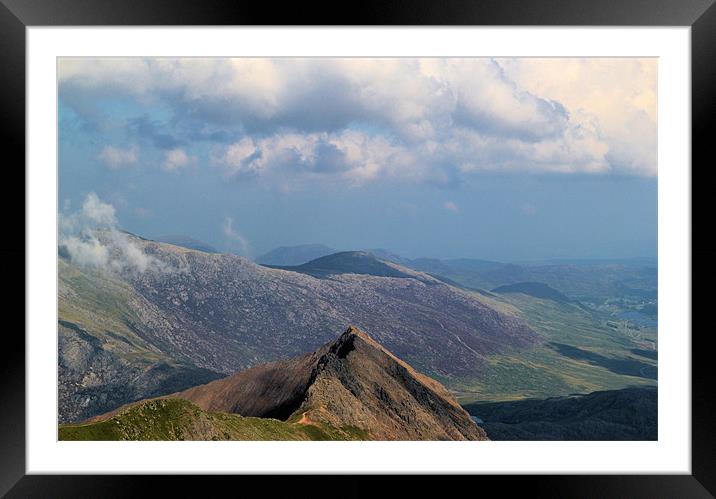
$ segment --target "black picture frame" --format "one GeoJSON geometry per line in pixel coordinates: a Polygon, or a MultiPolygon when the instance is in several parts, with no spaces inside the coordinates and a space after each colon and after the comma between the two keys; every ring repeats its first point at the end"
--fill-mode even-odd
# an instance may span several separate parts
{"type": "MultiPolygon", "coordinates": [[[[18,327],[5,327],[0,366],[0,493],[12,497],[129,497],[146,495],[152,485],[179,489],[188,495],[187,477],[47,476],[25,475],[25,341],[19,331],[21,324],[24,331],[25,270],[18,262],[25,260],[25,219],[19,216],[19,206],[25,206],[24,187],[25,144],[25,29],[29,26],[280,25],[384,25],[621,26],[691,26],[692,61],[692,166],[692,185],[707,188],[714,184],[709,131],[716,119],[716,0],[610,0],[597,2],[586,0],[460,0],[364,1],[340,10],[338,2],[285,3],[279,6],[272,3],[202,0],[0,0],[0,83],[2,90],[0,99],[5,155],[5,232],[0,249],[8,296],[4,302],[7,319],[12,316],[18,327]],[[698,171],[699,183],[693,183],[693,173],[698,171]]],[[[716,440],[714,432],[714,375],[711,366],[710,331],[708,327],[692,334],[692,475],[599,476],[464,477],[466,490],[497,487],[507,493],[526,487],[531,495],[557,497],[712,497],[716,492],[716,440]]],[[[712,281],[715,250],[706,240],[707,234],[692,237],[692,262],[700,262],[699,281],[712,281]]],[[[344,478],[339,486],[329,483],[336,478],[320,477],[321,487],[341,487],[341,496],[365,495],[373,489],[371,476],[344,478]]],[[[202,477],[216,487],[239,478],[245,492],[258,486],[259,477],[202,477]]],[[[693,296],[693,310],[708,310],[709,292],[693,296]]],[[[290,482],[291,490],[308,492],[313,486],[305,483],[312,477],[299,477],[290,482]]],[[[692,205],[693,220],[706,220],[710,213],[707,205],[692,205]]],[[[411,486],[422,487],[423,477],[412,477],[411,486]]],[[[270,478],[273,489],[285,481],[270,478]]]]}

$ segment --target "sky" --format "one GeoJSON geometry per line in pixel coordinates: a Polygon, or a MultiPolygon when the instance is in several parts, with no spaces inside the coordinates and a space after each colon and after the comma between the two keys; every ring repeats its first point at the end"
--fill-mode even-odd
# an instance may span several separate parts
{"type": "Polygon", "coordinates": [[[539,58],[488,59],[240,58],[62,58],[58,60],[59,124],[59,210],[67,230],[75,230],[79,221],[111,220],[112,225],[148,238],[179,234],[202,240],[221,250],[253,258],[278,246],[321,243],[339,250],[384,248],[409,257],[464,258],[516,261],[573,258],[656,257],[657,247],[657,59],[539,58]]]}

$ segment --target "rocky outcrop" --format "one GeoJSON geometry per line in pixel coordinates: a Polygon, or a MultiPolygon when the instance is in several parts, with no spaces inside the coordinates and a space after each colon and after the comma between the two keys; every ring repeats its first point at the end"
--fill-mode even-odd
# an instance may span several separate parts
{"type": "Polygon", "coordinates": [[[104,348],[105,344],[102,340],[91,335],[77,325],[66,321],[58,323],[59,350],[58,374],[60,381],[58,388],[58,415],[59,423],[80,421],[130,402],[171,392],[214,380],[222,376],[209,370],[163,361],[131,362],[104,348]]]}
{"type": "Polygon", "coordinates": [[[226,378],[170,395],[190,401],[205,411],[237,413],[243,416],[271,417],[301,424],[326,425],[333,428],[350,428],[365,431],[370,439],[381,440],[487,440],[486,434],[459,405],[445,387],[436,381],[419,373],[410,366],[396,357],[365,333],[351,326],[338,339],[307,355],[250,369],[226,378]]]}

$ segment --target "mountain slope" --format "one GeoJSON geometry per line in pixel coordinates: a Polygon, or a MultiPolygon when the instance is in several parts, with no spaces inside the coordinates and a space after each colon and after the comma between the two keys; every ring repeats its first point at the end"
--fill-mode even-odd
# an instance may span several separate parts
{"type": "Polygon", "coordinates": [[[294,414],[302,420],[324,422],[334,426],[347,425],[365,429],[373,440],[487,440],[484,431],[475,424],[444,387],[434,380],[420,374],[379,345],[364,333],[352,328],[330,346],[329,351],[319,361],[311,384],[301,405],[294,414]]]}
{"type": "Polygon", "coordinates": [[[657,413],[657,388],[631,388],[539,400],[529,400],[495,403],[471,404],[464,406],[470,413],[479,418],[479,422],[492,440],[656,440],[658,436],[657,413]]]}
{"type": "MultiPolygon", "coordinates": [[[[485,356],[503,351],[531,347],[541,340],[519,317],[500,311],[480,297],[417,272],[402,278],[339,273],[323,279],[291,271],[263,267],[236,255],[206,253],[136,238],[131,241],[149,258],[162,264],[143,272],[119,272],[81,267],[62,257],[59,263],[59,319],[75,326],[99,341],[92,346],[119,358],[123,365],[143,366],[142,371],[160,363],[225,374],[313,350],[330,340],[336,330],[349,323],[370,331],[377,340],[422,372],[443,379],[476,378],[485,356]]],[[[85,384],[94,387],[89,405],[78,412],[61,408],[61,421],[76,421],[110,409],[111,404],[94,404],[96,398],[109,398],[117,405],[157,394],[154,390],[132,390],[132,398],[114,398],[107,377],[96,377],[83,362],[72,362],[73,377],[60,376],[60,385],[71,400],[78,400],[85,384]],[[87,379],[77,385],[77,376],[87,379]]],[[[194,384],[207,381],[197,378],[194,384]]]]}
{"type": "Polygon", "coordinates": [[[512,284],[500,286],[492,290],[492,293],[502,294],[513,293],[521,293],[538,298],[547,299],[559,302],[567,303],[573,301],[560,292],[544,283],[534,282],[521,282],[512,284]]]}
{"type": "Polygon", "coordinates": [[[219,251],[210,245],[196,239],[183,235],[166,235],[155,238],[156,241],[174,245],[188,249],[200,251],[207,253],[219,253],[219,251]]]}
{"type": "MultiPolygon", "coordinates": [[[[315,426],[290,424],[273,419],[247,418],[234,414],[206,412],[186,400],[178,399],[156,399],[135,404],[104,420],[87,424],[73,425],[63,425],[59,427],[59,441],[74,440],[100,441],[113,440],[336,440],[349,439],[343,434],[338,434],[335,430],[326,432],[315,426]]],[[[353,437],[359,440],[360,434],[354,432],[353,437]]]]}
{"type": "MultiPolygon", "coordinates": [[[[440,383],[416,371],[357,328],[349,327],[338,339],[323,346],[313,353],[249,369],[226,378],[169,395],[168,399],[183,399],[210,413],[232,413],[247,417],[272,418],[298,425],[310,425],[343,438],[350,438],[358,434],[374,440],[485,440],[485,434],[440,383]]],[[[94,418],[94,422],[104,421],[126,412],[127,408],[94,418]]]]}
{"type": "Polygon", "coordinates": [[[165,320],[162,313],[133,289],[131,285],[120,277],[106,272],[78,268],[59,258],[58,303],[58,410],[60,422],[79,421],[96,414],[105,412],[128,402],[167,393],[223,377],[213,369],[198,367],[188,358],[159,345],[150,334],[150,327],[165,320]]]}
{"type": "Polygon", "coordinates": [[[164,394],[221,378],[220,374],[188,364],[160,358],[154,360],[148,355],[143,358],[128,358],[119,353],[104,349],[102,340],[92,336],[75,324],[63,321],[58,324],[59,344],[58,376],[61,381],[58,386],[58,406],[61,423],[81,420],[95,414],[105,412],[127,402],[164,394]]]}
{"type": "Polygon", "coordinates": [[[658,275],[656,263],[649,260],[605,261],[588,261],[568,263],[516,264],[467,259],[442,260],[421,258],[413,260],[400,259],[395,261],[407,267],[433,274],[439,274],[472,289],[491,289],[501,286],[527,282],[541,282],[576,300],[599,302],[612,297],[652,299],[656,299],[658,275]]]}

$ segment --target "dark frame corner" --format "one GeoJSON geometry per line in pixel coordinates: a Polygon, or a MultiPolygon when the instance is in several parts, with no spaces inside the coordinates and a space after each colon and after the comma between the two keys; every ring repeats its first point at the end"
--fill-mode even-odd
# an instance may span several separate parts
{"type": "MultiPolygon", "coordinates": [[[[708,132],[716,119],[716,0],[631,0],[600,2],[582,0],[448,0],[441,2],[414,0],[408,4],[399,0],[367,0],[353,11],[346,9],[343,14],[319,2],[285,4],[278,10],[270,4],[255,2],[232,3],[213,0],[176,2],[169,0],[0,0],[0,51],[3,91],[0,100],[5,152],[10,151],[13,161],[6,161],[6,175],[10,170],[25,187],[24,169],[15,165],[25,164],[25,30],[27,26],[230,25],[511,25],[691,26],[692,53],[692,165],[699,164],[699,186],[711,186],[716,175],[708,162],[712,139],[708,132]]],[[[708,329],[692,336],[692,475],[525,477],[519,478],[482,477],[469,479],[488,481],[506,491],[525,486],[536,496],[585,497],[716,497],[716,439],[714,431],[714,380],[708,329]]],[[[25,475],[25,343],[17,328],[6,328],[0,372],[3,388],[0,392],[0,494],[15,497],[55,497],[63,496],[129,497],[146,493],[149,478],[48,476],[25,475]]],[[[25,218],[7,216],[6,236],[0,248],[3,263],[25,259],[25,218]]],[[[6,264],[15,284],[5,310],[24,310],[24,267],[6,264]]],[[[716,249],[697,234],[696,245],[692,236],[692,258],[702,263],[715,261],[716,249]]],[[[16,188],[14,177],[6,185],[14,196],[3,196],[7,214],[17,213],[17,205],[25,206],[24,189],[16,188]]],[[[344,495],[353,495],[373,489],[371,477],[342,480],[344,495]]],[[[158,477],[151,482],[186,491],[187,477],[158,477]]],[[[695,207],[692,195],[693,219],[704,219],[710,214],[709,205],[695,207]]],[[[711,263],[700,266],[699,281],[716,276],[711,263]]],[[[709,291],[693,298],[698,310],[709,307],[709,291]]],[[[423,480],[414,476],[412,484],[420,486],[423,480]]],[[[284,481],[272,479],[272,487],[284,481]]],[[[243,477],[247,480],[257,481],[259,477],[243,477]]],[[[329,477],[321,477],[323,487],[329,477]]]]}

